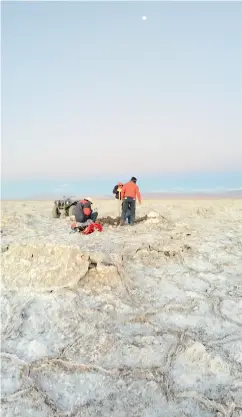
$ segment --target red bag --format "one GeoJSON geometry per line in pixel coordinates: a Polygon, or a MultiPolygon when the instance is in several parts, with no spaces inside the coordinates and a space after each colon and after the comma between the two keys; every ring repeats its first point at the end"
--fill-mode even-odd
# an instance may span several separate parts
{"type": "Polygon", "coordinates": [[[93,223],[89,225],[88,225],[82,233],[82,234],[86,234],[85,235],[93,233],[96,229],[97,230],[100,232],[103,230],[101,224],[97,223],[93,223]]]}

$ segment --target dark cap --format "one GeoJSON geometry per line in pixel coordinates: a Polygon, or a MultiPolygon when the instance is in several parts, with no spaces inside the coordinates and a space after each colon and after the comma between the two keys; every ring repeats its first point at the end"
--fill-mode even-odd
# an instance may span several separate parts
{"type": "Polygon", "coordinates": [[[137,178],[136,177],[132,177],[131,180],[131,181],[136,183],[137,182],[137,178]]]}

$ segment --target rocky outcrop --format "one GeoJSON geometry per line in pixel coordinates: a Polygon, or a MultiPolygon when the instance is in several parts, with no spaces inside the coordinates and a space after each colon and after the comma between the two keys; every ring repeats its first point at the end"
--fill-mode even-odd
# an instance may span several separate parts
{"type": "Polygon", "coordinates": [[[40,244],[29,244],[23,245],[19,244],[17,245],[11,245],[4,252],[2,258],[3,275],[2,276],[2,288],[8,291],[41,292],[59,290],[65,288],[76,288],[79,282],[88,275],[89,271],[95,269],[95,274],[102,278],[112,275],[114,280],[118,273],[117,267],[112,261],[110,257],[100,252],[88,252],[82,251],[77,247],[61,245],[60,246],[49,244],[44,245],[40,244]]]}

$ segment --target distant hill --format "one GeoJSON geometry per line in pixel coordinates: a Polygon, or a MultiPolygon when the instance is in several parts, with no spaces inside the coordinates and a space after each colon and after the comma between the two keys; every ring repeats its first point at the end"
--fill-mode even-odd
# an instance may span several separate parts
{"type": "Polygon", "coordinates": [[[179,198],[242,198],[242,189],[240,190],[232,190],[217,192],[218,191],[204,192],[195,191],[193,192],[157,192],[143,193],[143,197],[150,199],[158,199],[179,198]]]}
{"type": "MultiPolygon", "coordinates": [[[[209,198],[207,199],[214,198],[242,198],[242,189],[236,189],[234,190],[214,191],[208,192],[210,191],[202,192],[204,191],[184,192],[150,192],[142,193],[142,197],[146,199],[200,199],[209,198]]],[[[37,194],[33,195],[28,198],[23,198],[20,200],[31,200],[36,201],[40,200],[43,201],[53,201],[56,199],[60,199],[64,196],[51,193],[43,193],[41,194],[37,194]]],[[[92,195],[92,199],[112,199],[115,197],[111,194],[109,195],[92,195]]],[[[74,199],[81,199],[86,196],[70,196],[74,199]]],[[[15,200],[14,198],[10,200],[15,200]]]]}

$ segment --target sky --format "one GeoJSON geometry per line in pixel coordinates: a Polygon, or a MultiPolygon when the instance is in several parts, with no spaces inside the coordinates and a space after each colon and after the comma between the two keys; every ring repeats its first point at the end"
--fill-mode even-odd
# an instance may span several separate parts
{"type": "Polygon", "coordinates": [[[2,198],[28,196],[63,191],[63,185],[70,190],[84,186],[95,194],[109,192],[111,184],[134,175],[140,179],[140,186],[149,191],[174,188],[184,189],[242,188],[242,2],[15,2],[1,3],[2,34],[1,91],[2,106],[1,157],[2,162],[1,183],[2,198]]]}

